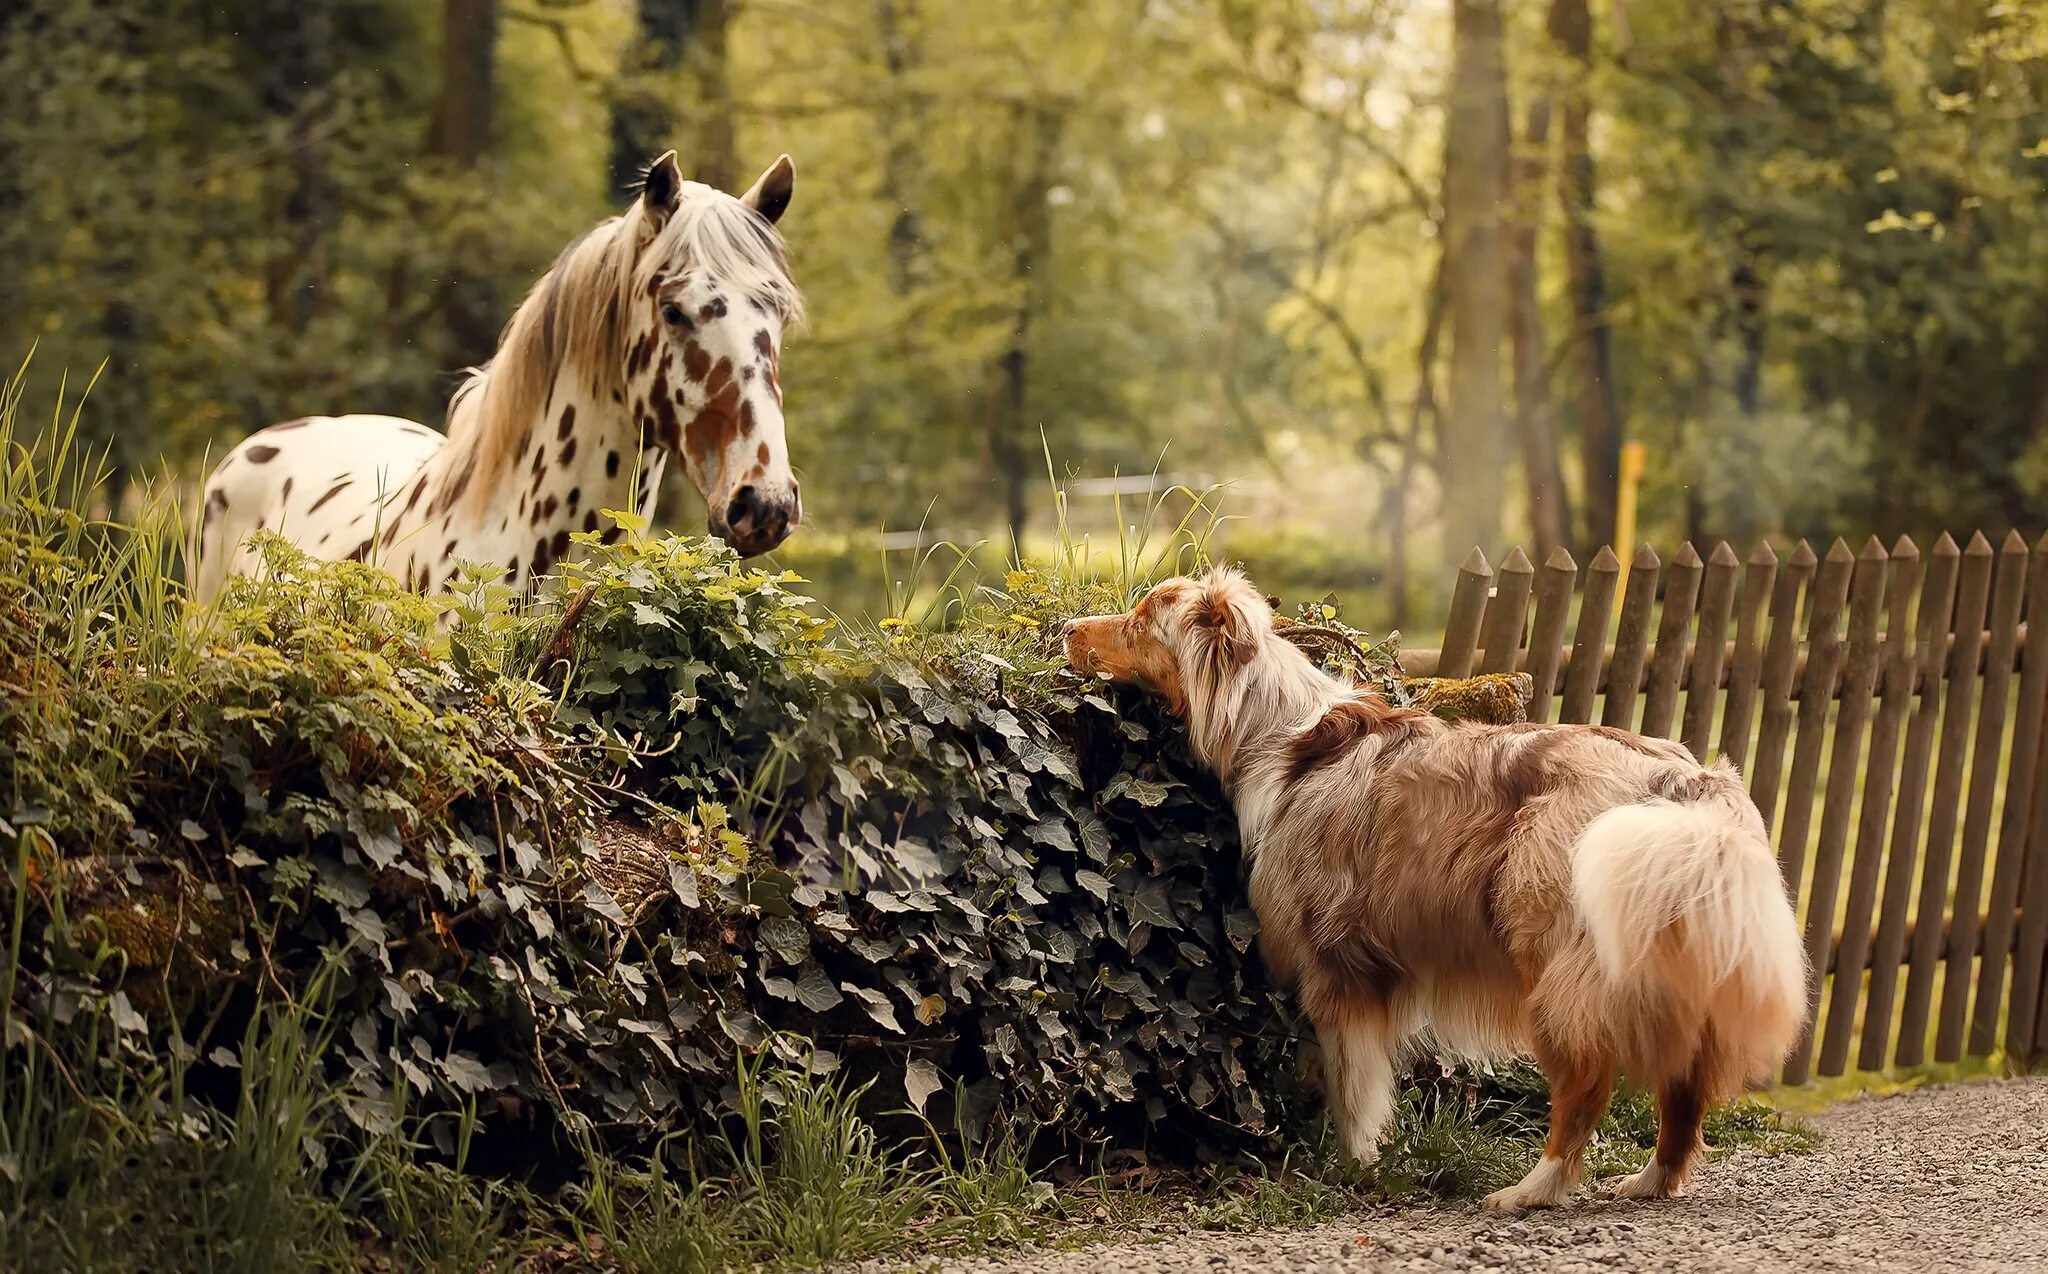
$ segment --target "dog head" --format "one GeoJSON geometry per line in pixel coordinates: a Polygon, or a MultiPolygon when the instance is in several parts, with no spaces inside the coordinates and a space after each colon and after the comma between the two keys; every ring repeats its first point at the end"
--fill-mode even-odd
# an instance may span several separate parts
{"type": "Polygon", "coordinates": [[[1103,674],[1116,682],[1138,685],[1164,697],[1173,712],[1185,715],[1192,693],[1212,695],[1221,683],[1253,661],[1272,634],[1273,619],[1265,599],[1239,571],[1215,567],[1199,576],[1171,578],[1157,585],[1129,612],[1074,619],[1065,625],[1065,648],[1070,666],[1078,671],[1103,674]]]}

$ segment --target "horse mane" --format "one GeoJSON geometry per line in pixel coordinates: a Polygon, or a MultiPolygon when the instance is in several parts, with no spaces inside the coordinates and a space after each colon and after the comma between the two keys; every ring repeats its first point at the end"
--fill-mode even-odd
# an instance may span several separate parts
{"type": "Polygon", "coordinates": [[[455,462],[469,471],[469,495],[484,504],[505,468],[522,452],[558,378],[566,370],[601,397],[624,371],[631,301],[651,288],[656,275],[683,269],[706,269],[787,322],[800,321],[804,302],[791,276],[782,239],[772,225],[735,198],[691,181],[682,185],[678,207],[658,230],[643,204],[603,221],[566,246],[508,320],[492,359],[470,370],[451,398],[445,423],[450,445],[470,452],[455,462]]]}

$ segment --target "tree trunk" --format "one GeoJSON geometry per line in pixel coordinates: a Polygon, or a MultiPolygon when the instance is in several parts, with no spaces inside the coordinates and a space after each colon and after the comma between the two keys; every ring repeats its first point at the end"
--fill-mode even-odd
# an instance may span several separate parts
{"type": "Polygon", "coordinates": [[[286,151],[271,178],[270,214],[277,239],[276,250],[265,271],[267,305],[272,331],[281,344],[274,364],[284,373],[278,389],[281,408],[293,411],[293,401],[307,398],[305,336],[328,302],[332,267],[332,239],[338,215],[335,188],[326,167],[322,133],[335,73],[332,0],[267,0],[259,42],[267,64],[260,98],[266,114],[281,122],[286,151]]]}
{"type": "Polygon", "coordinates": [[[1425,419],[1433,417],[1442,422],[1435,396],[1434,379],[1446,304],[1448,253],[1440,253],[1426,303],[1424,331],[1417,352],[1418,384],[1402,449],[1400,467],[1390,506],[1389,559],[1387,581],[1391,597],[1391,626],[1398,631],[1408,624],[1409,584],[1409,493],[1420,462],[1425,419]]]}
{"type": "Polygon", "coordinates": [[[1512,348],[1515,423],[1526,483],[1532,532],[1541,557],[1570,542],[1572,521],[1569,496],[1561,465],[1556,428],[1549,396],[1547,351],[1537,297],[1537,233],[1541,218],[1542,157],[1548,144],[1551,107],[1547,92],[1539,92],[1528,107],[1522,138],[1510,157],[1508,185],[1512,214],[1506,233],[1508,324],[1512,348]]]}
{"type": "Polygon", "coordinates": [[[734,190],[737,166],[726,72],[728,0],[638,0],[636,29],[623,56],[620,81],[613,89],[609,172],[616,193],[636,189],[649,163],[667,149],[677,149],[683,170],[696,179],[724,190],[734,190]],[[696,116],[695,127],[687,130],[677,106],[678,89],[687,85],[696,116]]]}
{"type": "MultiPolygon", "coordinates": [[[[488,165],[494,134],[496,52],[500,17],[496,0],[444,0],[441,91],[427,145],[428,156],[445,162],[450,181],[473,188],[458,192],[465,200],[489,185],[488,165]]],[[[448,245],[449,258],[438,296],[450,343],[449,353],[458,364],[482,363],[494,352],[501,319],[485,242],[474,232],[461,234],[448,245]]]]}
{"type": "Polygon", "coordinates": [[[1613,542],[1623,426],[1614,385],[1604,266],[1593,218],[1595,195],[1595,171],[1588,138],[1591,21],[1586,0],[1554,0],[1549,13],[1549,34],[1568,58],[1569,68],[1563,88],[1560,131],[1563,151],[1560,186],[1573,321],[1573,353],[1578,372],[1578,409],[1586,518],[1584,548],[1613,542]]]}
{"type": "Polygon", "coordinates": [[[888,236],[889,279],[892,291],[898,298],[907,297],[923,281],[924,247],[920,210],[923,200],[923,177],[918,145],[925,124],[905,81],[921,64],[917,0],[875,0],[876,22],[893,93],[882,115],[887,138],[882,191],[895,209],[888,236]]]}
{"type": "Polygon", "coordinates": [[[1033,453],[1026,438],[1030,343],[1034,321],[1044,302],[1044,281],[1051,253],[1051,228],[1048,195],[1060,131],[1059,116],[1047,109],[1025,108],[1030,111],[1019,130],[1030,129],[1029,160],[1012,185],[1008,227],[1017,300],[1011,339],[998,360],[988,416],[989,455],[1002,496],[1013,555],[1021,556],[1028,513],[1026,495],[1033,453]]]}
{"type": "Polygon", "coordinates": [[[1449,270],[1448,319],[1452,341],[1447,402],[1440,433],[1445,515],[1444,553],[1453,565],[1476,544],[1495,551],[1502,531],[1501,506],[1507,455],[1500,382],[1506,274],[1501,226],[1507,142],[1500,6],[1496,0],[1454,0],[1454,58],[1447,124],[1443,190],[1449,270]]]}
{"type": "Polygon", "coordinates": [[[1755,251],[1746,244],[1740,250],[1742,255],[1731,276],[1731,289],[1734,295],[1736,328],[1742,354],[1734,378],[1734,391],[1739,412],[1752,422],[1761,412],[1761,385],[1765,332],[1763,318],[1765,286],[1754,267],[1755,251]]]}

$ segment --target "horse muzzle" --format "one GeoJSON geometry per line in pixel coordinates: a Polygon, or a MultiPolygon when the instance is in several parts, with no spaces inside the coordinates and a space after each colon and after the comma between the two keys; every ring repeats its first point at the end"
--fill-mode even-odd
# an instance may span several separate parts
{"type": "Polygon", "coordinates": [[[801,520],[800,490],[793,481],[786,494],[778,495],[749,483],[735,490],[722,509],[714,509],[709,524],[710,533],[731,545],[742,557],[752,557],[771,551],[785,541],[801,520]]]}

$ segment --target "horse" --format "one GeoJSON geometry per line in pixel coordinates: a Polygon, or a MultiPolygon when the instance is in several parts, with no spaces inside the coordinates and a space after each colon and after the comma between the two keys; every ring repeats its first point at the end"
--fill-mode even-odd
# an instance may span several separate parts
{"type": "MultiPolygon", "coordinates": [[[[622,508],[651,519],[664,466],[675,456],[708,505],[708,531],[748,558],[774,549],[801,521],[801,495],[790,465],[778,372],[783,329],[801,318],[803,304],[776,227],[793,193],[794,164],[784,154],[740,197],[683,179],[672,150],[654,162],[634,203],[567,245],[509,319],[492,359],[468,373],[449,401],[445,435],[413,421],[378,415],[309,416],[266,427],[230,450],[207,479],[193,547],[195,596],[203,604],[219,593],[229,575],[260,570],[261,555],[244,541],[257,530],[277,533],[318,559],[372,561],[418,592],[447,586],[461,562],[504,563],[510,585],[530,594],[553,566],[582,553],[571,534],[601,530],[600,508],[622,508]]],[[[605,543],[623,534],[615,523],[600,531],[605,543]]]]}

